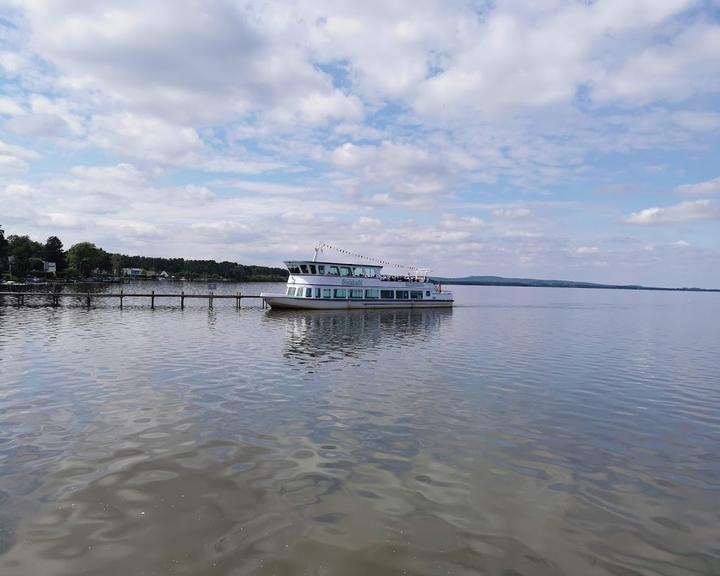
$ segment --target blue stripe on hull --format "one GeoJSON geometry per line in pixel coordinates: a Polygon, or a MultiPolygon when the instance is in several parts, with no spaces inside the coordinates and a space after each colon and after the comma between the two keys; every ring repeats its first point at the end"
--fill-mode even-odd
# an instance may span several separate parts
{"type": "Polygon", "coordinates": [[[285,296],[269,296],[264,300],[272,307],[278,309],[338,310],[349,309],[376,309],[399,308],[425,308],[452,307],[454,300],[432,300],[396,301],[366,300],[308,299],[285,296]]]}

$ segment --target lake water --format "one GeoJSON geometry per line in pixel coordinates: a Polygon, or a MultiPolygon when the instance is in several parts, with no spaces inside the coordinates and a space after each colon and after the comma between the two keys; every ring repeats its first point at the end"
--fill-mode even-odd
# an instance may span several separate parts
{"type": "MultiPolygon", "coordinates": [[[[701,575],[720,574],[720,294],[522,288],[456,287],[455,310],[351,312],[282,312],[263,310],[254,300],[235,311],[233,301],[189,302],[182,312],[176,302],[126,301],[124,311],[114,301],[98,302],[89,310],[67,301],[61,308],[0,306],[0,575],[276,574],[351,575],[701,575]]],[[[267,285],[222,285],[219,291],[257,293],[267,285]]],[[[187,284],[157,283],[156,291],[190,289],[187,284]]]]}

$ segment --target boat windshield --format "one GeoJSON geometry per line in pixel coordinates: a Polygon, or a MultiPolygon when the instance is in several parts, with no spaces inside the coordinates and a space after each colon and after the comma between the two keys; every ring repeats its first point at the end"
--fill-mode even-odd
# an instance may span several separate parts
{"type": "Polygon", "coordinates": [[[381,267],[377,266],[357,265],[353,264],[329,263],[303,262],[294,261],[285,263],[290,274],[341,276],[343,277],[366,278],[379,278],[381,267]]]}

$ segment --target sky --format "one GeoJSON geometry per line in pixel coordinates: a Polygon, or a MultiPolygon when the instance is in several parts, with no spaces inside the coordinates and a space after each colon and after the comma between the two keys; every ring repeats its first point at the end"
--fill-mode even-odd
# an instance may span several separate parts
{"type": "Polygon", "coordinates": [[[496,275],[674,286],[720,287],[720,0],[444,0],[239,2],[227,0],[0,1],[0,224],[8,234],[28,234],[38,241],[57,234],[66,246],[88,240],[109,251],[154,256],[231,260],[247,264],[281,265],[284,259],[310,258],[318,241],[384,260],[429,267],[434,275],[496,275]]]}

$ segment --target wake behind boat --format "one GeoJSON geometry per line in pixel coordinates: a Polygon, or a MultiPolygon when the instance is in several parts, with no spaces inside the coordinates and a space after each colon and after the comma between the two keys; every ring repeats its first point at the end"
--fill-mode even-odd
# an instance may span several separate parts
{"type": "Polygon", "coordinates": [[[453,295],[432,282],[427,275],[427,270],[416,269],[413,274],[399,275],[383,275],[381,265],[337,262],[320,261],[284,261],[290,275],[283,294],[261,293],[265,302],[273,308],[296,309],[363,309],[453,307],[453,295]]]}

